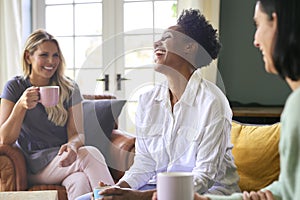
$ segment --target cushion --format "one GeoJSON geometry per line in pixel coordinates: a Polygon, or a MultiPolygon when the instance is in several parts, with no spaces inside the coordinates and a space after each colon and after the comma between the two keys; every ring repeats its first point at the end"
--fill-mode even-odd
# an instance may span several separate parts
{"type": "Polygon", "coordinates": [[[115,125],[115,123],[120,114],[123,107],[127,100],[107,99],[102,99],[100,100],[84,100],[83,103],[84,122],[85,140],[85,145],[91,145],[96,147],[106,156],[107,145],[109,144],[112,131],[115,125]]]}
{"type": "Polygon", "coordinates": [[[280,170],[279,151],[278,147],[279,145],[280,133],[280,123],[269,125],[256,125],[244,124],[233,121],[232,124],[231,137],[231,141],[234,146],[232,151],[237,169],[240,179],[239,185],[242,191],[249,191],[253,190],[256,191],[260,189],[265,187],[274,181],[278,179],[279,174],[280,170]]]}

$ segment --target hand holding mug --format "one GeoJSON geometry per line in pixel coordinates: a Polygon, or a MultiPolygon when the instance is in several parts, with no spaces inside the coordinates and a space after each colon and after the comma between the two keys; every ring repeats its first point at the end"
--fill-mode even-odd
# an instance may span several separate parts
{"type": "Polygon", "coordinates": [[[93,191],[93,196],[94,200],[98,200],[104,197],[104,195],[98,194],[103,190],[104,190],[108,188],[114,187],[118,187],[119,186],[114,186],[108,185],[102,182],[99,182],[99,186],[94,188],[93,191]]]}
{"type": "Polygon", "coordinates": [[[24,108],[29,110],[34,108],[37,104],[39,100],[39,88],[34,86],[26,89],[18,101],[18,104],[22,105],[24,108]]]}

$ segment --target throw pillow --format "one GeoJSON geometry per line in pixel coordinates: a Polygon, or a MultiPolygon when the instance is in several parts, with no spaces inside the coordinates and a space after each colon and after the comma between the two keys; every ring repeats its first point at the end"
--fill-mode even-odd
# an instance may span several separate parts
{"type": "Polygon", "coordinates": [[[84,122],[85,140],[85,145],[91,145],[96,147],[102,152],[105,157],[108,143],[109,144],[112,131],[115,126],[115,123],[119,116],[126,101],[127,100],[107,99],[103,99],[99,100],[84,100],[83,103],[84,122]]]}
{"type": "Polygon", "coordinates": [[[278,179],[279,174],[280,170],[279,155],[279,150],[278,148],[280,136],[280,123],[269,125],[256,125],[244,124],[233,121],[232,124],[231,137],[231,141],[234,146],[232,151],[237,169],[240,179],[239,185],[242,191],[249,191],[253,190],[256,191],[261,189],[265,187],[274,181],[278,179]]]}

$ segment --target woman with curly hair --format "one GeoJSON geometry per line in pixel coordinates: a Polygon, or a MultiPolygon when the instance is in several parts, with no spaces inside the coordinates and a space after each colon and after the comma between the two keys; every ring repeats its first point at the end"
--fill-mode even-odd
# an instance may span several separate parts
{"type": "Polygon", "coordinates": [[[78,87],[76,83],[64,75],[65,67],[65,62],[57,40],[51,35],[43,30],[36,30],[27,39],[23,53],[22,61],[23,65],[23,76],[17,76],[8,81],[5,86],[1,96],[0,113],[0,140],[1,144],[16,144],[24,153],[27,165],[29,185],[42,184],[60,184],[65,185],[69,199],[73,199],[78,196],[91,191],[93,187],[97,186],[100,180],[108,184],[114,184],[113,180],[109,172],[103,156],[95,147],[83,146],[84,142],[84,138],[82,114],[82,98],[78,87]],[[59,101],[57,105],[52,107],[44,107],[39,101],[39,88],[43,86],[49,86],[52,85],[59,86],[60,90],[59,101]]]}
{"type": "Polygon", "coordinates": [[[202,194],[208,193],[215,194],[229,194],[239,191],[238,182],[239,178],[236,169],[231,151],[232,147],[230,140],[231,123],[232,113],[227,99],[220,89],[214,84],[202,78],[200,68],[209,65],[218,55],[221,46],[215,30],[198,10],[190,9],[182,12],[178,19],[177,24],[168,28],[162,35],[161,39],[154,43],[155,65],[155,70],[165,76],[167,81],[155,87],[150,91],[140,96],[139,103],[136,114],[136,153],[133,165],[117,183],[118,187],[112,187],[102,191],[102,195],[109,195],[103,199],[150,199],[155,191],[156,176],[160,172],[193,172],[195,190],[202,194]],[[130,190],[122,188],[132,188],[130,190]]]}

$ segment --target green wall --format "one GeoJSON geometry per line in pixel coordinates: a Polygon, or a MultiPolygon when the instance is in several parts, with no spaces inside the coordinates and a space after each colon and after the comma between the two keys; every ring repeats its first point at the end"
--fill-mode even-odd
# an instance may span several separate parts
{"type": "Polygon", "coordinates": [[[264,65],[261,54],[258,49],[253,46],[253,41],[255,29],[253,18],[255,0],[221,0],[220,7],[220,28],[219,32],[222,45],[218,64],[218,68],[221,75],[218,78],[218,82],[223,81],[227,97],[231,101],[237,101],[241,103],[258,103],[266,105],[283,105],[290,91],[288,85],[281,79],[278,76],[269,74],[265,72],[264,65]]]}

